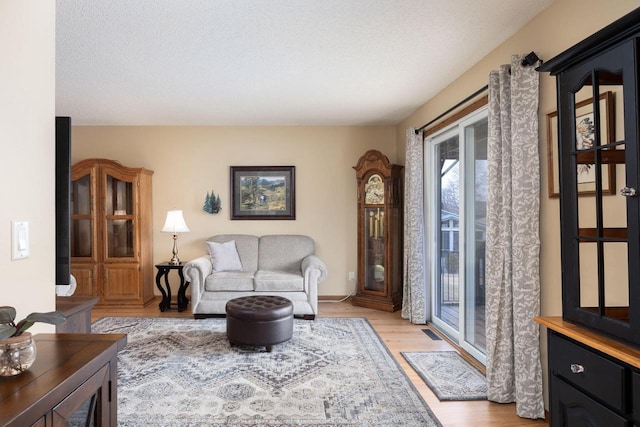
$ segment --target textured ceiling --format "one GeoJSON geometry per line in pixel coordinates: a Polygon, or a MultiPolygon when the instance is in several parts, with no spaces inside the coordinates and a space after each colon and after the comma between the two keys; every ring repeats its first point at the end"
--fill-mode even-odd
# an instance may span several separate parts
{"type": "Polygon", "coordinates": [[[57,0],[56,45],[56,114],[71,116],[75,125],[382,125],[399,123],[520,28],[554,0],[57,0]]]}

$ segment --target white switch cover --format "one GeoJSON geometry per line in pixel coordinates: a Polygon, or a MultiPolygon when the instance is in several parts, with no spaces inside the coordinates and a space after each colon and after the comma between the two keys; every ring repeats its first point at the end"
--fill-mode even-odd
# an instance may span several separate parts
{"type": "Polygon", "coordinates": [[[28,258],[29,254],[29,227],[27,221],[13,221],[12,224],[12,259],[17,260],[21,259],[28,258]]]}

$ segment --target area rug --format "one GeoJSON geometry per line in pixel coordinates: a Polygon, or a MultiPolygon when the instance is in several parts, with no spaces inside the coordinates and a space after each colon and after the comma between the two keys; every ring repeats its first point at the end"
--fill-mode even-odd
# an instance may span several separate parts
{"type": "Polygon", "coordinates": [[[118,355],[118,426],[422,426],[442,426],[365,318],[318,318],[314,321],[295,319],[293,338],[289,341],[275,346],[270,354],[262,347],[230,347],[226,337],[225,319],[133,318],[102,318],[92,325],[93,333],[127,333],[127,346],[118,355]]]}
{"type": "Polygon", "coordinates": [[[485,376],[455,351],[432,351],[428,352],[402,352],[401,354],[441,401],[476,400],[483,400],[487,398],[487,386],[485,376]]]}

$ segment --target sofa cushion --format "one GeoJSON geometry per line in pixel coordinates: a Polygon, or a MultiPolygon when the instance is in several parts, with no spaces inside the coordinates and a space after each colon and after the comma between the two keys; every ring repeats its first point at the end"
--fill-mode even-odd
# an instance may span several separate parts
{"type": "Polygon", "coordinates": [[[304,291],[304,283],[303,276],[296,272],[278,271],[260,270],[255,273],[254,280],[254,287],[256,291],[304,291]]]}
{"type": "Polygon", "coordinates": [[[220,291],[254,291],[254,272],[234,271],[224,271],[222,272],[215,272],[206,277],[205,282],[205,290],[213,292],[220,291]]]}
{"type": "Polygon", "coordinates": [[[234,240],[242,266],[242,271],[253,272],[258,269],[258,249],[259,237],[252,235],[234,234],[215,235],[207,240],[220,243],[234,240]]]}
{"type": "Polygon", "coordinates": [[[233,240],[221,243],[208,241],[206,242],[211,258],[213,272],[230,271],[242,271],[242,265],[237,251],[235,241],[233,240]]]}
{"type": "Polygon", "coordinates": [[[301,272],[301,262],[305,257],[314,253],[314,241],[310,237],[302,235],[269,235],[260,237],[258,260],[258,270],[281,271],[288,271],[301,272]]]}

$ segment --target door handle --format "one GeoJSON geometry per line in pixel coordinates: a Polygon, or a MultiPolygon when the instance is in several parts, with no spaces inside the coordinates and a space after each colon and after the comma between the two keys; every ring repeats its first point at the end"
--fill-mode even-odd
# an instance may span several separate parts
{"type": "Polygon", "coordinates": [[[638,194],[637,193],[636,189],[628,187],[624,186],[626,187],[621,188],[620,193],[620,195],[627,197],[634,197],[638,194]]]}

